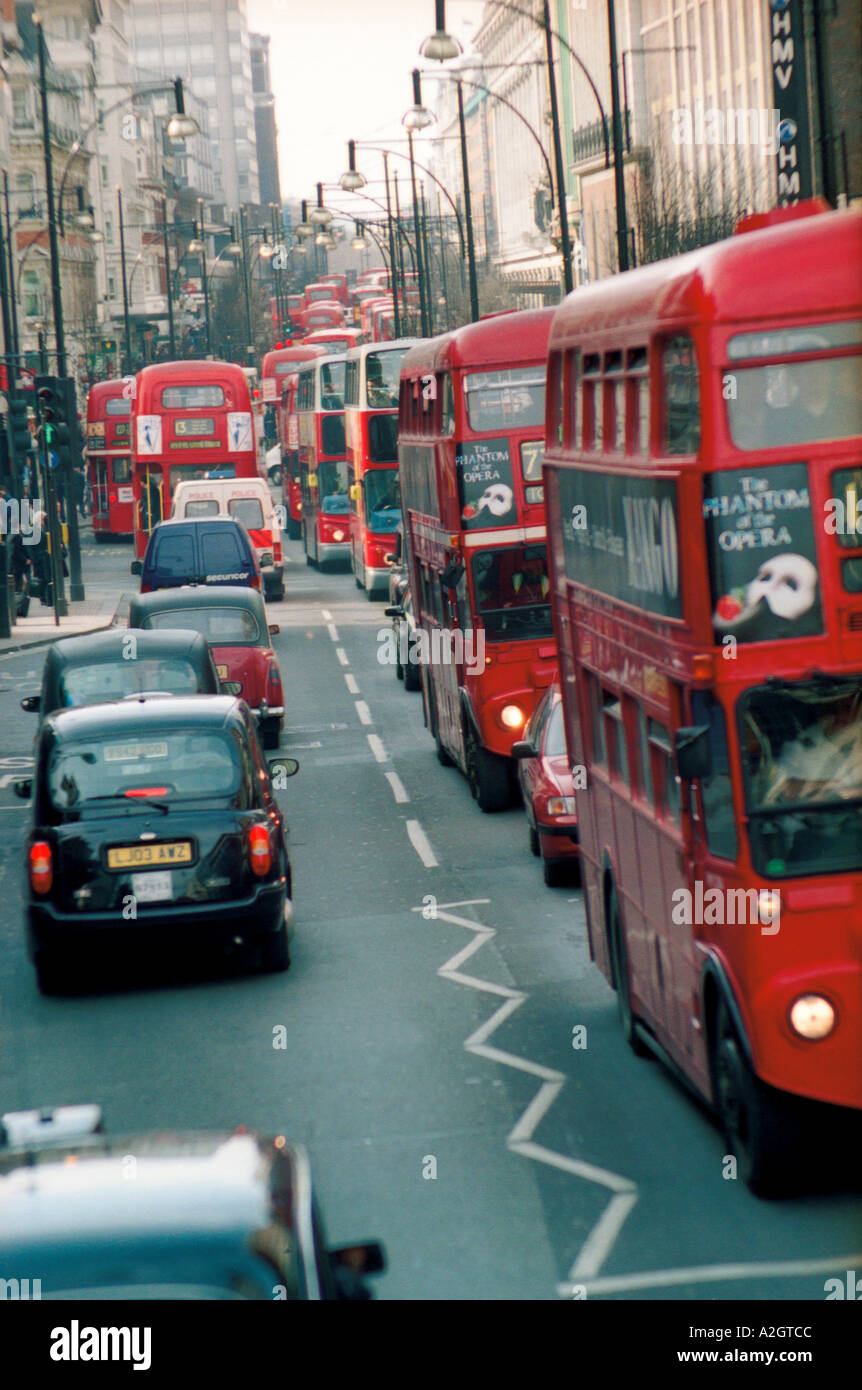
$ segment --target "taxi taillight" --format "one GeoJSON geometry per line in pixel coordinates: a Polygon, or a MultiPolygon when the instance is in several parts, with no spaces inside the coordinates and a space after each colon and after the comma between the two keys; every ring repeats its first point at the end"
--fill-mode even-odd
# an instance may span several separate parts
{"type": "Polygon", "coordinates": [[[38,894],[43,895],[50,891],[53,880],[53,870],[52,853],[50,845],[44,841],[37,841],[32,844],[30,850],[30,881],[33,891],[38,894]]]}
{"type": "Polygon", "coordinates": [[[250,578],[250,587],[258,591],[261,591],[261,580],[260,575],[252,574],[250,578]]]}
{"type": "Polygon", "coordinates": [[[258,876],[263,876],[269,873],[272,863],[272,856],[269,833],[266,827],[262,825],[253,825],[249,831],[249,848],[252,871],[258,876]]]}

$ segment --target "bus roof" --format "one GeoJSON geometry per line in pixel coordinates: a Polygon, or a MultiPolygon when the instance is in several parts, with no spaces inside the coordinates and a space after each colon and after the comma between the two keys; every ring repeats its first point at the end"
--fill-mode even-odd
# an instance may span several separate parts
{"type": "Polygon", "coordinates": [[[310,343],[301,343],[278,349],[271,350],[264,355],[262,362],[261,375],[265,376],[273,374],[277,363],[286,361],[299,363],[310,360],[319,355],[320,351],[316,346],[310,343]]]}
{"type": "Polygon", "coordinates": [[[368,355],[402,349],[411,349],[417,344],[417,338],[409,337],[381,342],[368,342],[354,346],[348,349],[346,356],[347,361],[357,360],[368,355]]]}
{"type": "Polygon", "coordinates": [[[129,389],[128,384],[129,378],[118,378],[95,383],[90,386],[87,395],[88,409],[91,405],[95,406],[107,400],[122,397],[129,389]]]}
{"type": "Polygon", "coordinates": [[[137,373],[138,394],[144,386],[152,388],[156,384],[183,384],[190,381],[199,382],[219,382],[228,379],[247,387],[247,379],[243,368],[236,364],[218,360],[185,359],[176,361],[154,363],[146,366],[137,373]]]}
{"type": "Polygon", "coordinates": [[[584,340],[584,332],[641,330],[655,322],[690,320],[713,322],[767,322],[815,311],[824,321],[834,316],[827,306],[834,304],[862,303],[858,268],[862,246],[862,210],[852,209],[794,218],[740,233],[720,242],[580,288],[569,295],[556,312],[549,346],[558,349],[584,340]]]}
{"type": "Polygon", "coordinates": [[[448,368],[493,366],[504,366],[519,362],[523,363],[545,359],[551,322],[556,310],[552,307],[491,316],[430,339],[422,340],[408,353],[402,364],[402,373],[416,374],[448,368]]]}

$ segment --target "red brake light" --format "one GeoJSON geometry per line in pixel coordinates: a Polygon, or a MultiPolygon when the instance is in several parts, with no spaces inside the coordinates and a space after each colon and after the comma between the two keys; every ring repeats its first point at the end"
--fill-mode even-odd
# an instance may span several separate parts
{"type": "Polygon", "coordinates": [[[127,797],[141,797],[166,796],[169,790],[165,787],[150,787],[152,788],[132,789],[128,790],[123,794],[127,797]]]}
{"type": "Polygon", "coordinates": [[[52,885],[53,875],[52,853],[50,845],[44,841],[37,841],[32,844],[30,850],[30,883],[34,892],[41,895],[48,893],[52,885]]]}
{"type": "Polygon", "coordinates": [[[262,825],[253,825],[249,831],[249,848],[252,871],[258,876],[263,876],[269,873],[272,863],[272,856],[269,833],[266,827],[262,825]]]}
{"type": "Polygon", "coordinates": [[[261,579],[259,574],[252,574],[250,581],[250,587],[259,591],[261,588],[261,579]]]}
{"type": "Polygon", "coordinates": [[[280,563],[283,559],[281,540],[275,540],[273,544],[273,550],[274,560],[280,563]]]}

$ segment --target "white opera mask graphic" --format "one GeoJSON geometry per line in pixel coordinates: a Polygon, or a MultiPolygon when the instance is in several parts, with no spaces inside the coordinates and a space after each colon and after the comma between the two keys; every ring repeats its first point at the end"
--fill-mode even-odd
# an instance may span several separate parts
{"type": "Polygon", "coordinates": [[[513,499],[513,490],[503,483],[496,483],[489,486],[479,499],[476,505],[476,512],[486,509],[494,516],[501,517],[511,510],[513,499]]]}
{"type": "Polygon", "coordinates": [[[750,582],[746,591],[746,608],[752,611],[762,600],[775,616],[788,620],[798,619],[812,608],[815,602],[817,582],[817,569],[807,558],[799,555],[783,554],[766,561],[760,568],[755,579],[750,582]]]}

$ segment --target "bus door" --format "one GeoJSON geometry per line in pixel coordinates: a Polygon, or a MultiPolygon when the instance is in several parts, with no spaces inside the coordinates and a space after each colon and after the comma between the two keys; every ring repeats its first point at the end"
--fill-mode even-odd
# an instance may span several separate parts
{"type": "Polygon", "coordinates": [[[108,458],[103,455],[93,455],[90,460],[91,493],[93,514],[93,520],[108,521],[109,517],[109,479],[108,458]]]}
{"type": "Polygon", "coordinates": [[[139,529],[148,538],[155,525],[165,519],[166,515],[164,492],[164,474],[161,465],[144,464],[140,471],[140,493],[138,507],[139,529]]]}

